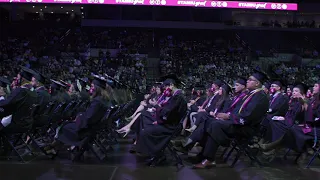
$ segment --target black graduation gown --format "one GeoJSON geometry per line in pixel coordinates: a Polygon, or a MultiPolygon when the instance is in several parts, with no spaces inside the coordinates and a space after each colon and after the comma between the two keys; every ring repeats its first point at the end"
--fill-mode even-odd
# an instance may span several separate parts
{"type": "Polygon", "coordinates": [[[34,104],[38,104],[37,97],[37,93],[26,88],[22,88],[20,87],[15,89],[14,89],[10,95],[4,100],[0,101],[0,106],[3,110],[0,114],[0,119],[9,115],[12,115],[12,123],[8,126],[5,129],[9,131],[9,129],[15,131],[13,130],[20,129],[29,128],[32,126],[33,122],[33,117],[30,117],[30,110],[29,110],[32,106],[34,104]]]}
{"type": "Polygon", "coordinates": [[[141,129],[138,135],[137,147],[137,151],[150,156],[156,156],[165,146],[168,141],[169,141],[172,134],[182,118],[186,115],[187,107],[187,103],[182,94],[177,94],[172,97],[164,104],[162,108],[158,109],[155,116],[141,116],[141,118],[151,119],[149,120],[140,120],[141,125],[141,129]],[[145,122],[151,122],[156,121],[159,123],[155,125],[153,124],[142,124],[145,122]]]}
{"type": "Polygon", "coordinates": [[[273,120],[270,121],[267,127],[267,130],[265,139],[268,141],[272,142],[277,140],[283,136],[287,131],[290,128],[295,124],[300,124],[306,121],[305,120],[306,111],[303,111],[302,106],[300,102],[296,100],[294,100],[290,103],[290,107],[288,111],[285,116],[285,120],[281,121],[273,120]]]}
{"type": "Polygon", "coordinates": [[[272,117],[277,116],[282,116],[284,117],[288,110],[289,106],[289,102],[288,98],[287,98],[282,94],[280,93],[270,99],[269,104],[270,104],[268,113],[266,118],[263,120],[262,125],[267,126],[268,126],[269,122],[272,121],[272,117]]]}
{"type": "Polygon", "coordinates": [[[34,126],[35,125],[38,126],[45,125],[49,120],[49,113],[47,109],[47,106],[51,100],[51,97],[47,90],[43,87],[41,87],[36,89],[36,92],[38,96],[38,99],[39,107],[34,118],[35,122],[34,126]]]}
{"type": "Polygon", "coordinates": [[[90,129],[91,128],[102,120],[107,109],[107,106],[105,100],[100,96],[98,96],[93,99],[90,105],[85,112],[78,115],[75,121],[72,122],[68,122],[62,125],[58,133],[58,140],[68,145],[76,145],[84,138],[86,134],[90,129]]]}
{"type": "Polygon", "coordinates": [[[90,101],[90,95],[86,90],[82,90],[79,95],[80,95],[80,100],[83,101],[90,101]]]}
{"type": "MultiPolygon", "coordinates": [[[[216,119],[205,112],[203,112],[197,114],[199,115],[197,120],[195,123],[196,126],[197,124],[197,128],[192,133],[189,138],[193,140],[193,142],[201,142],[202,139],[203,141],[204,133],[206,132],[206,128],[210,125],[208,124],[214,123],[212,122],[217,120],[216,119]]],[[[222,104],[219,108],[218,106],[217,109],[216,113],[226,113],[230,107],[232,102],[230,98],[227,98],[222,104]]]]}
{"type": "Polygon", "coordinates": [[[197,112],[199,108],[197,107],[204,105],[202,104],[206,101],[206,97],[204,96],[203,96],[199,98],[194,104],[190,106],[190,112],[197,112]]]}
{"type": "Polygon", "coordinates": [[[311,145],[313,144],[315,139],[318,140],[320,139],[320,119],[319,121],[320,115],[320,104],[316,105],[314,99],[312,99],[308,106],[308,110],[306,116],[306,125],[302,126],[296,125],[293,126],[285,133],[284,138],[285,147],[292,149],[298,152],[302,152],[306,149],[305,148],[308,143],[311,145]]]}
{"type": "Polygon", "coordinates": [[[241,103],[237,103],[236,107],[233,110],[230,114],[230,120],[225,120],[213,121],[206,129],[210,137],[219,145],[228,146],[230,142],[230,139],[234,137],[239,135],[245,137],[251,137],[256,131],[265,115],[268,110],[269,105],[268,96],[261,90],[256,92],[254,91],[250,93],[244,97],[241,103]]]}

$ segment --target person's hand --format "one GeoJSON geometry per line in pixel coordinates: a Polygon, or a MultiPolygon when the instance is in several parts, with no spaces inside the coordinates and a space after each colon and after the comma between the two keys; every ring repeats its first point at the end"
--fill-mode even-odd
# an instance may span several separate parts
{"type": "Polygon", "coordinates": [[[215,116],[215,113],[211,111],[210,110],[210,114],[209,112],[210,116],[215,116]]]}
{"type": "Polygon", "coordinates": [[[197,111],[199,112],[205,112],[205,109],[202,109],[202,108],[197,111]]]}
{"type": "Polygon", "coordinates": [[[230,115],[226,113],[219,113],[215,116],[219,119],[221,119],[226,120],[230,118],[230,115]]]}
{"type": "Polygon", "coordinates": [[[151,124],[156,125],[159,123],[156,121],[151,124]]]}

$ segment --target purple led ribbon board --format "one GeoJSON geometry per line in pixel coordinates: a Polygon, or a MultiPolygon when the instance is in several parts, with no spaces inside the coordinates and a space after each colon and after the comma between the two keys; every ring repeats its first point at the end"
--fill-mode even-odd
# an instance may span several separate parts
{"type": "Polygon", "coordinates": [[[265,2],[256,2],[234,1],[212,1],[198,0],[194,1],[190,0],[0,0],[0,2],[23,3],[43,3],[47,4],[51,3],[68,4],[103,4],[118,5],[116,4],[123,5],[138,5],[161,6],[185,6],[203,8],[222,8],[243,9],[256,9],[273,10],[277,10],[294,11],[298,10],[298,5],[295,3],[287,3],[265,2]]]}

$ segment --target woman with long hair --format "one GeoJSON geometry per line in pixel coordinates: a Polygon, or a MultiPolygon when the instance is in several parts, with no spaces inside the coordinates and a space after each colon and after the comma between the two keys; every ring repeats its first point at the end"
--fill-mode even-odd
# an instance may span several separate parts
{"type": "Polygon", "coordinates": [[[196,121],[192,127],[188,129],[185,130],[191,132],[192,132],[202,123],[213,118],[215,118],[218,113],[224,112],[229,108],[231,101],[229,94],[230,93],[232,89],[230,85],[226,84],[225,84],[219,88],[218,92],[219,98],[215,106],[214,111],[209,112],[209,114],[205,116],[201,116],[196,119],[196,121]]]}
{"type": "MultiPolygon", "coordinates": [[[[283,137],[272,143],[267,145],[264,145],[263,148],[265,151],[278,148],[283,147],[289,148],[299,152],[303,153],[298,162],[303,162],[307,154],[306,152],[307,148],[312,146],[316,146],[317,141],[320,137],[320,128],[319,130],[320,125],[319,121],[320,115],[320,81],[315,83],[313,89],[313,96],[310,101],[306,105],[306,101],[301,105],[301,109],[306,110],[305,118],[304,121],[291,127],[284,135],[283,137]]],[[[293,91],[293,96],[295,96],[295,88],[293,91]]]]}
{"type": "Polygon", "coordinates": [[[59,127],[58,128],[55,140],[53,143],[46,147],[44,149],[48,155],[56,155],[60,145],[65,144],[72,146],[83,139],[85,136],[85,134],[103,118],[108,106],[107,105],[107,97],[105,97],[106,92],[106,81],[102,78],[98,76],[94,76],[95,79],[92,81],[90,92],[92,92],[92,96],[91,103],[87,110],[83,113],[78,114],[74,121],[67,122],[59,127]]]}

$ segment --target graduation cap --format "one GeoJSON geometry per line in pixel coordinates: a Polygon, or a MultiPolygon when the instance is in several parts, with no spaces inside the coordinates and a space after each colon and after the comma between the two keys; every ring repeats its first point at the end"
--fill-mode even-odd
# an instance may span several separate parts
{"type": "Polygon", "coordinates": [[[9,80],[3,77],[0,77],[0,86],[4,88],[8,87],[6,86],[9,85],[11,84],[9,80]]]}
{"type": "Polygon", "coordinates": [[[232,93],[232,86],[227,83],[226,83],[220,87],[223,88],[226,92],[228,95],[231,91],[232,93]]]}
{"type": "Polygon", "coordinates": [[[59,80],[64,86],[69,87],[70,85],[70,84],[62,80],[59,80]]]}
{"type": "Polygon", "coordinates": [[[286,86],[286,84],[282,79],[278,78],[274,78],[274,80],[273,78],[271,82],[273,82],[270,84],[275,84],[279,86],[281,89],[286,86]]]}
{"type": "Polygon", "coordinates": [[[271,85],[271,83],[267,81],[263,83],[263,85],[266,89],[270,89],[271,85]]]}
{"type": "Polygon", "coordinates": [[[67,88],[66,87],[66,86],[60,82],[52,79],[50,81],[52,82],[51,87],[55,89],[67,88]]]}
{"type": "Polygon", "coordinates": [[[246,86],[247,80],[247,78],[239,76],[237,80],[235,82],[242,85],[246,86]]]}
{"type": "Polygon", "coordinates": [[[216,86],[221,87],[224,83],[224,82],[218,79],[217,78],[214,82],[213,80],[213,84],[218,85],[216,86]]]}
{"type": "Polygon", "coordinates": [[[29,81],[33,80],[32,79],[36,73],[36,72],[26,67],[22,66],[20,66],[22,71],[21,71],[20,75],[25,79],[29,81]]]}
{"type": "Polygon", "coordinates": [[[299,89],[301,92],[301,94],[305,94],[307,91],[309,87],[307,87],[309,86],[302,82],[296,82],[294,87],[299,89]]]}
{"type": "Polygon", "coordinates": [[[93,75],[93,79],[94,78],[92,82],[93,84],[100,87],[104,89],[106,89],[107,80],[103,77],[97,75],[93,75]]]}
{"type": "Polygon", "coordinates": [[[260,81],[261,85],[262,84],[267,81],[269,80],[269,78],[267,74],[266,73],[256,69],[254,69],[254,71],[252,75],[254,77],[259,81],[260,81]]]}
{"type": "Polygon", "coordinates": [[[203,85],[196,85],[194,88],[194,90],[197,90],[195,91],[200,90],[205,90],[207,88],[203,85]]]}
{"type": "Polygon", "coordinates": [[[177,85],[175,86],[184,85],[184,83],[175,75],[177,74],[168,74],[170,75],[162,76],[160,79],[160,81],[163,81],[163,85],[166,86],[172,84],[177,85]]]}
{"type": "Polygon", "coordinates": [[[292,85],[287,85],[286,87],[291,89],[291,92],[293,90],[294,86],[292,85]]]}

